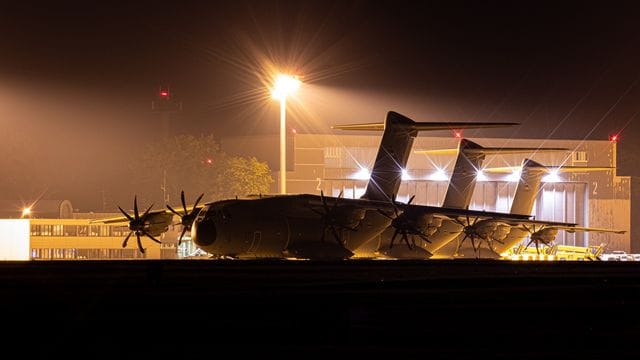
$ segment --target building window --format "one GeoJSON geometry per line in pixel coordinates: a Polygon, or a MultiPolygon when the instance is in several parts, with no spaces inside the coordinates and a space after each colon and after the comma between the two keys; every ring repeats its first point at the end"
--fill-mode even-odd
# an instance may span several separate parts
{"type": "Polygon", "coordinates": [[[577,162],[587,162],[587,152],[585,151],[574,151],[572,154],[572,160],[574,163],[577,162]]]}
{"type": "Polygon", "coordinates": [[[342,152],[342,148],[338,147],[326,147],[324,150],[325,164],[327,167],[340,168],[342,167],[341,162],[342,152]]]}

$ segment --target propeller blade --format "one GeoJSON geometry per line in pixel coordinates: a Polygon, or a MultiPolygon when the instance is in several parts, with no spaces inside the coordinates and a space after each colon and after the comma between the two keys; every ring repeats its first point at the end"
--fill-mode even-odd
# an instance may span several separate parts
{"type": "Polygon", "coordinates": [[[184,216],[183,215],[179,213],[169,205],[167,204],[166,206],[171,212],[180,217],[184,216]]]}
{"type": "Polygon", "coordinates": [[[400,216],[399,215],[398,208],[396,204],[396,194],[392,194],[392,201],[391,201],[394,211],[396,217],[400,216]]]}
{"type": "Polygon", "coordinates": [[[407,245],[410,250],[414,250],[413,249],[410,243],[409,244],[408,236],[406,231],[402,231],[402,239],[407,245]]]}
{"type": "Polygon", "coordinates": [[[532,239],[530,239],[530,240],[525,247],[526,250],[534,240],[532,239]]]}
{"type": "Polygon", "coordinates": [[[151,204],[151,206],[149,206],[149,208],[143,213],[142,218],[144,219],[152,208],[154,204],[151,204]]]}
{"type": "Polygon", "coordinates": [[[125,238],[122,244],[122,247],[125,248],[126,248],[127,244],[128,241],[133,232],[134,231],[130,231],[126,237],[125,238]]]}
{"type": "Polygon", "coordinates": [[[191,214],[194,214],[196,210],[198,204],[204,195],[204,193],[202,193],[196,200],[193,206],[191,214]]]}
{"type": "Polygon", "coordinates": [[[185,199],[184,190],[182,190],[181,193],[181,202],[183,206],[185,216],[188,213],[185,199]]]}
{"type": "Polygon", "coordinates": [[[185,228],[184,226],[183,229],[179,238],[178,245],[180,245],[182,241],[182,239],[184,235],[187,230],[186,226],[185,228]]]}
{"type": "Polygon", "coordinates": [[[466,233],[462,240],[459,241],[456,248],[455,253],[457,254],[462,245],[467,238],[468,236],[466,233]]]}
{"type": "Polygon", "coordinates": [[[338,197],[336,199],[333,205],[332,210],[332,211],[336,209],[338,205],[340,199],[341,199],[343,192],[342,190],[341,190],[338,197]]]}
{"type": "Polygon", "coordinates": [[[148,232],[143,230],[143,234],[145,235],[155,242],[159,244],[162,244],[162,242],[158,240],[149,233],[148,232]]]}
{"type": "Polygon", "coordinates": [[[343,245],[343,243],[335,227],[331,226],[331,229],[334,237],[338,243],[339,245],[343,245]]]}
{"type": "Polygon", "coordinates": [[[118,208],[125,216],[129,221],[133,221],[134,219],[119,206],[118,207],[118,208]]]}
{"type": "Polygon", "coordinates": [[[140,234],[137,232],[136,231],[137,243],[138,247],[141,253],[145,254],[145,249],[143,248],[141,243],[140,234]]]}
{"type": "Polygon", "coordinates": [[[328,207],[325,196],[324,195],[322,189],[321,191],[321,199],[323,206],[326,212],[327,211],[328,213],[328,207]]]}
{"type": "Polygon", "coordinates": [[[139,218],[139,213],[137,203],[137,196],[134,196],[134,213],[135,217],[134,217],[137,221],[139,218]]]}
{"type": "Polygon", "coordinates": [[[398,229],[396,229],[392,237],[390,243],[389,248],[390,250],[393,246],[394,241],[400,230],[398,229]]]}

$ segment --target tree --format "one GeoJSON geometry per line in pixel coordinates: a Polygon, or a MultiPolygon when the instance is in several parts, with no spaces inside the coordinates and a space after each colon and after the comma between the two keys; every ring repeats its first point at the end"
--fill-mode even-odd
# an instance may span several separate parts
{"type": "Polygon", "coordinates": [[[193,200],[201,193],[205,193],[204,199],[209,201],[245,195],[251,193],[267,193],[273,180],[270,171],[266,163],[260,162],[255,158],[249,158],[229,156],[220,150],[212,135],[195,137],[190,135],[178,135],[161,142],[147,145],[142,152],[134,156],[130,167],[133,172],[133,181],[137,188],[136,194],[146,202],[161,203],[168,202],[177,203],[178,195],[182,189],[193,200]]]}
{"type": "Polygon", "coordinates": [[[274,181],[271,175],[271,171],[266,163],[260,162],[254,157],[247,158],[241,157],[228,157],[225,162],[225,168],[220,171],[220,177],[218,183],[221,184],[219,197],[224,198],[233,197],[237,195],[258,194],[263,194],[268,192],[271,185],[274,181]]]}

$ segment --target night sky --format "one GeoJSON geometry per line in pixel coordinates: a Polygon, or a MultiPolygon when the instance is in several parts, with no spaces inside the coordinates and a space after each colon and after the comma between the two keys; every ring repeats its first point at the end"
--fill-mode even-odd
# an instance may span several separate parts
{"type": "MultiPolygon", "coordinates": [[[[289,125],[300,132],[329,132],[331,124],[381,121],[390,109],[422,121],[501,121],[522,123],[516,128],[469,132],[464,136],[601,139],[618,132],[622,174],[640,175],[632,154],[640,150],[636,137],[640,132],[640,6],[629,2],[533,2],[318,1],[216,1],[68,2],[0,4],[0,135],[5,138],[3,166],[20,166],[20,156],[28,153],[43,162],[59,164],[46,191],[48,197],[69,199],[83,211],[102,208],[105,192],[113,203],[133,197],[126,180],[128,156],[158,136],[157,119],[149,107],[160,86],[169,86],[173,98],[182,102],[183,110],[173,124],[175,134],[214,134],[217,138],[245,134],[275,134],[278,130],[278,104],[267,94],[271,73],[278,69],[303,75],[304,86],[297,99],[290,102],[289,125]]],[[[31,198],[46,189],[24,187],[19,194],[1,194],[5,198],[31,198]]]]}

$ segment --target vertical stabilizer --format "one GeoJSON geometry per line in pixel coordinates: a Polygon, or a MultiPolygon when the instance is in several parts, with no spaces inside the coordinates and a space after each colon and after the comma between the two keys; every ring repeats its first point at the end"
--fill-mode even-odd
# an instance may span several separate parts
{"type": "Polygon", "coordinates": [[[510,213],[515,214],[522,214],[526,215],[531,214],[536,197],[540,189],[543,175],[545,175],[547,171],[546,166],[529,159],[523,159],[520,180],[516,187],[510,213]]]}
{"type": "Polygon", "coordinates": [[[442,207],[467,209],[470,203],[474,190],[477,179],[477,172],[485,158],[485,154],[480,151],[468,151],[472,149],[483,149],[480,145],[467,139],[461,139],[457,156],[450,182],[446,192],[442,207]]]}
{"type": "Polygon", "coordinates": [[[383,130],[383,135],[367,188],[362,198],[372,200],[388,201],[398,192],[402,176],[402,172],[406,166],[414,140],[419,131],[427,131],[461,129],[488,128],[501,127],[517,125],[517,123],[473,122],[416,122],[394,111],[388,111],[385,123],[370,123],[350,125],[336,125],[331,128],[346,130],[369,130],[378,131],[383,130]]]}
{"type": "Polygon", "coordinates": [[[362,198],[372,200],[388,201],[393,194],[397,194],[401,183],[402,171],[406,166],[414,140],[417,135],[418,131],[413,128],[414,121],[396,112],[390,111],[387,116],[381,142],[366,190],[362,198]]]}

